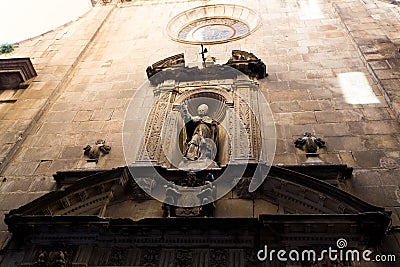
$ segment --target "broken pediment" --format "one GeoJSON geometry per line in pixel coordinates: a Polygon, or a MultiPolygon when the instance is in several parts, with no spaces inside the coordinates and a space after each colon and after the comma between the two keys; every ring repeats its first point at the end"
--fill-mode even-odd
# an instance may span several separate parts
{"type": "MultiPolygon", "coordinates": [[[[243,175],[236,178],[240,180],[233,190],[220,199],[214,202],[215,206],[214,218],[204,218],[202,224],[208,225],[207,219],[220,222],[232,220],[236,217],[251,217],[260,223],[260,227],[266,231],[271,231],[273,238],[281,240],[281,234],[288,235],[301,232],[306,236],[308,232],[294,230],[305,225],[314,225],[315,237],[322,232],[349,235],[354,237],[358,245],[365,245],[376,244],[384,234],[390,220],[390,213],[381,208],[369,204],[345,192],[318,179],[282,167],[272,167],[262,186],[253,193],[248,193],[248,187],[254,171],[250,166],[243,175]],[[279,231],[289,225],[293,225],[283,232],[279,231]],[[235,212],[228,212],[230,207],[235,212]],[[364,240],[359,240],[363,234],[364,240]]],[[[89,173],[88,177],[78,178],[84,175],[70,174],[76,177],[74,182],[65,175],[64,179],[69,181],[70,185],[64,185],[60,190],[49,193],[30,203],[10,212],[6,217],[6,222],[13,233],[30,231],[37,228],[43,232],[44,226],[55,223],[68,227],[72,219],[75,225],[86,225],[88,219],[99,224],[114,222],[124,222],[126,229],[136,228],[143,224],[145,219],[155,229],[162,225],[162,203],[152,198],[147,192],[165,191],[165,187],[152,178],[152,172],[157,172],[179,185],[188,177],[188,173],[181,170],[170,171],[162,168],[155,169],[142,167],[136,171],[143,177],[132,177],[126,166],[112,170],[89,173]]],[[[210,171],[217,181],[223,170],[210,171]]],[[[197,173],[197,179],[204,179],[207,173],[197,173]]],[[[328,242],[329,238],[322,241],[328,242]]],[[[192,217],[189,213],[186,217],[192,217]]]]}
{"type": "Polygon", "coordinates": [[[233,190],[214,202],[215,208],[214,217],[195,217],[181,209],[175,217],[163,218],[162,203],[146,193],[165,189],[152,178],[155,171],[179,185],[185,183],[178,189],[184,191],[191,179],[200,183],[211,175],[218,181],[222,170],[208,170],[194,174],[181,170],[169,170],[161,168],[133,167],[133,173],[141,174],[134,178],[126,167],[100,171],[86,170],[71,172],[58,172],[56,176],[61,188],[6,214],[5,222],[13,235],[10,246],[19,253],[10,252],[5,255],[3,263],[18,263],[22,266],[37,266],[41,263],[51,264],[61,259],[69,266],[111,266],[115,265],[130,266],[175,266],[182,261],[183,254],[192,263],[198,265],[205,261],[210,264],[203,266],[218,266],[229,261],[236,266],[256,266],[257,260],[255,253],[265,244],[269,249],[295,248],[320,250],[335,245],[339,239],[348,241],[348,247],[362,249],[377,246],[386,233],[390,220],[390,211],[369,204],[319,179],[284,168],[273,166],[261,187],[254,192],[249,192],[248,188],[255,170],[254,166],[249,166],[241,176],[232,171],[232,182],[237,183],[233,190]]]}
{"type": "MultiPolygon", "coordinates": [[[[91,215],[106,216],[109,212],[108,207],[114,203],[121,203],[126,201],[142,203],[153,199],[148,193],[159,191],[165,196],[165,187],[155,177],[156,173],[182,188],[204,183],[210,175],[217,181],[220,176],[224,174],[224,168],[211,170],[205,170],[194,173],[181,170],[168,170],[163,168],[148,166],[137,167],[133,166],[130,170],[139,174],[134,178],[126,166],[106,171],[94,171],[90,170],[57,172],[56,178],[61,189],[47,194],[18,209],[11,211],[9,215],[91,215]]],[[[236,183],[234,189],[223,198],[242,199],[260,199],[267,200],[281,209],[280,214],[355,214],[369,212],[384,212],[384,209],[371,205],[348,193],[319,179],[283,167],[273,166],[267,176],[261,187],[251,194],[248,191],[248,187],[254,174],[256,164],[250,164],[244,173],[241,173],[241,166],[237,166],[237,172],[232,168],[230,173],[232,177],[232,183],[236,183]]],[[[112,212],[113,216],[120,218],[130,218],[130,214],[112,212]]],[[[161,209],[161,201],[159,205],[161,209]]]]}
{"type": "Polygon", "coordinates": [[[182,53],[180,54],[174,55],[161,60],[153,64],[146,69],[146,72],[149,79],[156,74],[166,69],[173,67],[179,66],[183,66],[185,65],[184,54],[182,53]]]}
{"type": "Polygon", "coordinates": [[[31,79],[37,76],[36,72],[29,58],[12,58],[10,59],[0,59],[0,89],[24,89],[28,87],[31,79]]]}
{"type": "Polygon", "coordinates": [[[268,74],[266,71],[266,65],[258,58],[252,53],[244,51],[238,50],[233,50],[231,57],[225,65],[232,67],[238,70],[252,78],[262,79],[268,76],[268,74]]]}
{"type": "Polygon", "coordinates": [[[231,71],[222,71],[223,75],[221,77],[221,69],[229,70],[230,67],[237,70],[242,74],[244,74],[251,78],[261,79],[267,77],[266,66],[264,62],[252,53],[239,50],[233,50],[231,58],[224,65],[214,64],[213,61],[204,63],[204,67],[200,69],[196,66],[192,67],[185,66],[185,61],[183,53],[168,57],[157,62],[147,67],[146,72],[150,82],[154,85],[159,85],[166,81],[171,80],[182,82],[188,82],[223,79],[234,79],[238,77],[238,73],[231,71]]]}

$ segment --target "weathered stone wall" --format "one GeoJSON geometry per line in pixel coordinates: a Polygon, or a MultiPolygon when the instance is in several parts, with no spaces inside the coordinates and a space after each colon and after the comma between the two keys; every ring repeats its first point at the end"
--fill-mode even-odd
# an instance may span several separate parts
{"type": "MultiPolygon", "coordinates": [[[[396,117],[396,98],[389,97],[399,86],[397,53],[389,54],[396,59],[389,62],[387,58],[366,56],[372,54],[363,48],[359,38],[376,39],[375,32],[389,37],[392,47],[399,47],[398,31],[390,31],[390,22],[395,28],[397,19],[389,14],[390,6],[374,7],[359,0],[323,1],[298,1],[246,1],[247,6],[257,8],[262,18],[262,26],[247,38],[224,44],[208,46],[209,54],[223,64],[228,60],[231,50],[238,49],[252,52],[266,63],[269,76],[259,81],[261,89],[269,102],[274,115],[277,133],[276,164],[298,164],[305,160],[303,153],[294,148],[293,141],[307,130],[327,141],[327,151],[320,156],[325,161],[347,164],[354,168],[354,175],[346,184],[345,189],[374,204],[384,206],[393,211],[393,225],[398,225],[400,149],[400,127],[396,117]],[[376,95],[377,103],[351,104],[347,103],[338,79],[340,73],[362,73],[376,95]],[[364,16],[358,20],[349,17],[353,12],[364,16]],[[366,26],[356,33],[355,26],[366,26]],[[394,74],[388,79],[384,71],[394,74]],[[383,17],[387,27],[381,27],[383,17]]],[[[99,161],[98,168],[110,168],[124,165],[122,142],[122,127],[126,108],[135,91],[146,79],[145,70],[147,66],[166,57],[183,52],[187,63],[201,61],[200,47],[174,42],[165,34],[165,27],[172,16],[187,9],[201,5],[205,1],[170,1],[160,4],[142,1],[125,7],[105,6],[95,8],[82,19],[39,37],[23,42],[10,57],[31,57],[38,74],[32,85],[19,94],[17,102],[1,110],[0,154],[5,167],[0,174],[0,209],[3,214],[55,188],[52,176],[58,170],[80,168],[84,164],[83,147],[103,138],[112,148],[110,153],[99,161]]],[[[5,234],[6,227],[2,222],[0,228],[5,234]]],[[[6,235],[1,235],[0,244],[5,241],[6,235]]]]}
{"type": "MultiPolygon", "coordinates": [[[[5,233],[7,228],[3,221],[5,213],[9,210],[22,205],[54,189],[55,184],[51,174],[58,170],[74,168],[68,160],[67,152],[61,153],[64,149],[64,145],[74,143],[76,135],[71,135],[71,132],[66,130],[69,120],[74,114],[68,111],[68,107],[74,103],[67,103],[64,109],[56,111],[54,107],[56,101],[69,85],[75,69],[103,24],[112,11],[113,7],[95,8],[78,21],[63,26],[45,34],[20,43],[18,48],[10,54],[1,55],[2,58],[13,57],[30,57],[38,74],[28,89],[20,89],[14,95],[15,103],[8,103],[0,102],[0,127],[1,131],[0,140],[1,145],[0,160],[1,179],[0,194],[1,231],[0,240],[1,247],[8,237],[5,233]]],[[[80,147],[79,154],[83,151],[80,147]]]]}

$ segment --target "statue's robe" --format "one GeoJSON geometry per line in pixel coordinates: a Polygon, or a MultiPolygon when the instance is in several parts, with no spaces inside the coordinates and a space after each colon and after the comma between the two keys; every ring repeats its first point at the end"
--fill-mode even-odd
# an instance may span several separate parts
{"type": "Polygon", "coordinates": [[[200,117],[196,116],[186,123],[186,130],[188,134],[187,144],[187,148],[185,154],[185,158],[192,161],[205,158],[213,160],[216,156],[218,144],[217,145],[218,137],[218,123],[207,116],[200,117]]]}

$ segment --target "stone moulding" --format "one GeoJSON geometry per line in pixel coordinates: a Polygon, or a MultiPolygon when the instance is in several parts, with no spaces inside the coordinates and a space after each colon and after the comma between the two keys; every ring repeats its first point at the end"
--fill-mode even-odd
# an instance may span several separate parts
{"type": "Polygon", "coordinates": [[[13,58],[9,59],[0,59],[0,89],[24,89],[28,87],[31,79],[37,76],[37,74],[30,59],[31,58],[13,58]]]}

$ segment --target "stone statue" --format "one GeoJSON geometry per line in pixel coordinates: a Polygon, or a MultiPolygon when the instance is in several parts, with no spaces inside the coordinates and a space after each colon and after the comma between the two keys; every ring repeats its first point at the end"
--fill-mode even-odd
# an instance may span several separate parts
{"type": "Polygon", "coordinates": [[[217,153],[218,131],[218,122],[214,120],[208,116],[208,106],[204,104],[199,105],[197,110],[198,114],[197,116],[193,116],[188,112],[187,105],[183,104],[182,109],[187,135],[187,148],[184,154],[184,158],[187,160],[194,161],[202,159],[209,159],[214,160],[217,153]]]}
{"type": "Polygon", "coordinates": [[[98,139],[100,140],[97,140],[94,146],[87,145],[84,149],[84,155],[88,156],[91,159],[99,159],[101,153],[106,154],[110,153],[111,147],[107,145],[105,145],[105,140],[98,139]]]}

